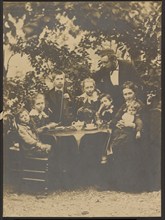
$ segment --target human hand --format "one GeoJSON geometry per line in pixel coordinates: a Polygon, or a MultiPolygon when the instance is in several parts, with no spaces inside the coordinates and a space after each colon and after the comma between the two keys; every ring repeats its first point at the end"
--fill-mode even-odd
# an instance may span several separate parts
{"type": "Polygon", "coordinates": [[[40,133],[41,133],[45,130],[45,126],[42,127],[38,128],[37,127],[37,132],[40,133]]]}
{"type": "Polygon", "coordinates": [[[51,145],[47,144],[46,146],[46,150],[45,148],[46,153],[50,152],[51,148],[51,145]]]}
{"type": "Polygon", "coordinates": [[[68,93],[64,93],[63,98],[64,96],[64,100],[65,99],[71,100],[69,94],[68,93]]]}
{"type": "Polygon", "coordinates": [[[128,121],[124,121],[124,126],[127,127],[135,128],[135,123],[129,122],[128,121]]]}
{"type": "Polygon", "coordinates": [[[100,106],[99,111],[98,109],[98,114],[100,114],[100,113],[104,108],[105,106],[103,102],[100,106]]]}
{"type": "Polygon", "coordinates": [[[47,127],[49,129],[54,128],[58,126],[58,123],[52,122],[49,123],[49,124],[44,127],[47,127]]]}
{"type": "Polygon", "coordinates": [[[112,129],[109,128],[108,127],[107,132],[111,134],[112,133],[112,129]]]}
{"type": "Polygon", "coordinates": [[[126,126],[125,125],[125,124],[123,120],[121,120],[117,122],[116,127],[120,129],[126,126]]]}
{"type": "Polygon", "coordinates": [[[51,145],[47,144],[41,144],[41,148],[40,146],[41,150],[45,150],[47,154],[51,149],[51,145]]]}

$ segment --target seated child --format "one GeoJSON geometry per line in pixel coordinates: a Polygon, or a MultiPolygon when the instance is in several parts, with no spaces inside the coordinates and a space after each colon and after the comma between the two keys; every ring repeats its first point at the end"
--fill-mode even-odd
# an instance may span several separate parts
{"type": "Polygon", "coordinates": [[[114,108],[112,97],[108,94],[102,94],[100,97],[100,105],[99,109],[96,113],[96,119],[98,123],[103,123],[101,124],[108,123],[112,120],[113,116],[114,108]]]}
{"type": "Polygon", "coordinates": [[[143,123],[141,119],[137,113],[140,107],[140,105],[138,102],[134,101],[129,105],[128,106],[124,113],[121,117],[121,120],[117,121],[116,125],[116,129],[113,132],[111,137],[110,144],[107,149],[106,156],[105,154],[102,158],[102,163],[106,163],[107,157],[107,155],[113,154],[113,148],[116,146],[123,145],[132,134],[132,132],[134,133],[135,131],[135,138],[137,139],[141,138],[141,134],[143,126],[143,123]],[[126,127],[125,128],[124,123],[129,123],[133,125],[132,127],[126,127]]]}
{"type": "Polygon", "coordinates": [[[95,81],[91,78],[86,78],[86,79],[82,81],[82,88],[84,93],[76,98],[77,114],[77,116],[78,120],[83,121],[90,123],[93,121],[94,121],[95,115],[99,107],[99,97],[100,93],[95,87],[95,81]]]}
{"type": "Polygon", "coordinates": [[[130,131],[131,133],[133,129],[135,132],[135,138],[137,139],[141,138],[141,134],[143,126],[143,123],[141,119],[137,113],[137,111],[140,107],[139,103],[137,102],[133,102],[132,104],[128,106],[126,112],[122,115],[122,119],[118,121],[116,125],[117,129],[116,128],[113,134],[113,137],[112,142],[109,149],[112,151],[112,147],[115,147],[115,145],[122,144],[126,138],[130,131]],[[123,127],[124,122],[128,123],[128,122],[133,124],[134,126],[134,128],[123,127]]]}
{"type": "Polygon", "coordinates": [[[42,132],[45,129],[50,129],[56,127],[57,124],[53,122],[50,122],[50,117],[51,111],[45,107],[45,98],[43,94],[38,93],[38,94],[35,95],[32,100],[33,109],[31,110],[29,114],[36,127],[38,130],[38,132],[42,132]]]}
{"type": "Polygon", "coordinates": [[[49,153],[51,149],[51,145],[49,144],[42,143],[39,138],[34,126],[31,120],[30,119],[29,113],[26,109],[22,108],[17,114],[16,119],[18,129],[18,133],[23,144],[22,146],[24,151],[29,154],[29,153],[33,155],[34,154],[44,155],[49,153]]]}

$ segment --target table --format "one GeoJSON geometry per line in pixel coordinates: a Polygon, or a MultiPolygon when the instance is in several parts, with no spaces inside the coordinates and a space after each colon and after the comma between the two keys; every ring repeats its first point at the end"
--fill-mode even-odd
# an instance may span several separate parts
{"type": "Polygon", "coordinates": [[[104,128],[99,128],[91,130],[86,130],[84,129],[80,130],[68,129],[68,127],[64,127],[64,128],[60,130],[56,129],[49,130],[44,133],[47,135],[49,135],[55,138],[59,144],[57,144],[55,157],[57,173],[56,176],[56,183],[58,179],[57,185],[67,187],[71,186],[75,184],[78,186],[84,186],[92,184],[96,184],[102,181],[102,176],[104,173],[103,168],[101,164],[101,159],[108,145],[111,135],[111,130],[104,128]],[[100,137],[103,133],[105,137],[101,138],[100,137]],[[74,143],[73,139],[77,143],[76,145],[72,144],[74,143]],[[95,141],[96,145],[92,143],[95,141]],[[98,138],[96,137],[98,133],[98,138]],[[84,139],[81,138],[84,137],[84,139]],[[56,139],[59,138],[59,140],[56,139]]]}
{"type": "Polygon", "coordinates": [[[53,136],[54,138],[59,137],[61,137],[74,136],[77,142],[79,148],[79,145],[82,137],[87,134],[105,133],[109,133],[111,136],[111,132],[112,132],[110,129],[100,128],[95,129],[91,130],[84,130],[86,129],[78,130],[74,130],[72,129],[70,130],[64,127],[63,131],[61,128],[61,130],[55,129],[49,130],[45,132],[44,133],[44,134],[53,136]]]}

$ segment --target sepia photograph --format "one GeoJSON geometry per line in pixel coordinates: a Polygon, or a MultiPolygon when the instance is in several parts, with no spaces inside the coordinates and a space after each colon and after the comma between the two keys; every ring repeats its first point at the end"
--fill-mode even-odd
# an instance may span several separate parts
{"type": "Polygon", "coordinates": [[[106,217],[110,218],[117,217],[162,217],[161,157],[162,147],[161,140],[162,84],[161,80],[162,72],[161,52],[162,44],[162,1],[65,1],[61,2],[55,1],[50,2],[44,1],[23,2],[15,1],[3,1],[3,110],[0,114],[0,119],[3,123],[3,217],[106,217]]]}

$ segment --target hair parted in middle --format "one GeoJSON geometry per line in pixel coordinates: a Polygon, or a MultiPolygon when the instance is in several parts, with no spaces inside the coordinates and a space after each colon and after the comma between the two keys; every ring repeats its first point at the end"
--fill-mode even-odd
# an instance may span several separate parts
{"type": "Polygon", "coordinates": [[[34,106],[35,102],[38,98],[43,98],[45,102],[45,95],[41,93],[35,93],[31,98],[31,105],[34,106]]]}
{"type": "Polygon", "coordinates": [[[121,89],[123,90],[127,88],[132,90],[133,92],[137,93],[138,91],[138,86],[136,85],[131,81],[127,81],[124,83],[123,84],[121,89]]]}
{"type": "Polygon", "coordinates": [[[85,78],[87,79],[84,79],[81,83],[82,90],[84,91],[84,89],[85,83],[89,83],[88,82],[93,84],[94,86],[95,87],[96,87],[96,83],[95,83],[94,79],[90,78],[85,78]]]}
{"type": "Polygon", "coordinates": [[[102,98],[106,97],[109,101],[113,101],[113,99],[111,95],[110,94],[106,94],[105,93],[101,94],[99,99],[101,100],[102,98]]]}

